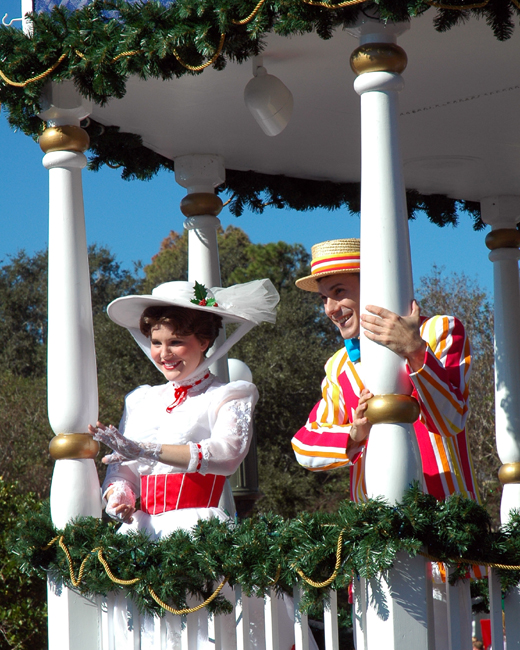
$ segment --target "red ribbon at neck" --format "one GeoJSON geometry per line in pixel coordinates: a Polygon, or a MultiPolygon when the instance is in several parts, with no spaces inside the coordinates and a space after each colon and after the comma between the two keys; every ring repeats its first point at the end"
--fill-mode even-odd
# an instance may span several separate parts
{"type": "Polygon", "coordinates": [[[194,388],[192,387],[199,385],[203,381],[208,378],[210,373],[209,372],[203,377],[197,381],[192,384],[184,386],[179,386],[174,388],[174,396],[175,398],[171,405],[170,405],[165,409],[169,414],[176,407],[182,404],[186,400],[189,389],[194,388]]]}

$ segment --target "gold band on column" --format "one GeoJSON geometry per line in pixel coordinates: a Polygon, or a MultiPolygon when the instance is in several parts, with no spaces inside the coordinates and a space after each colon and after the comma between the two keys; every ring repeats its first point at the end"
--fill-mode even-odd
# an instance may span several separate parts
{"type": "Polygon", "coordinates": [[[39,144],[41,149],[45,153],[60,151],[73,151],[82,153],[88,149],[90,144],[89,134],[79,126],[69,125],[64,126],[48,127],[39,138],[39,144]]]}
{"type": "Polygon", "coordinates": [[[494,250],[502,248],[520,248],[520,231],[512,228],[510,229],[498,229],[490,231],[485,238],[485,244],[490,250],[494,250]]]}
{"type": "Polygon", "coordinates": [[[502,484],[520,483],[520,462],[516,462],[514,463],[508,463],[501,466],[498,472],[498,476],[499,480],[502,484]]]}
{"type": "Polygon", "coordinates": [[[192,193],[185,196],[182,200],[180,206],[181,211],[186,218],[190,217],[206,215],[216,217],[221,211],[223,207],[222,200],[216,194],[207,192],[209,193],[192,193]]]}
{"type": "Polygon", "coordinates": [[[389,394],[385,395],[376,395],[367,402],[366,416],[371,424],[389,423],[387,424],[413,423],[418,419],[420,412],[420,408],[416,399],[408,395],[389,394]]]}
{"type": "Polygon", "coordinates": [[[396,44],[390,43],[369,43],[356,48],[350,56],[350,64],[353,71],[358,75],[360,75],[368,72],[383,71],[400,74],[404,71],[407,65],[407,56],[405,50],[396,44]]]}
{"type": "Polygon", "coordinates": [[[49,453],[54,460],[67,459],[94,459],[97,455],[99,451],[99,443],[93,439],[91,435],[83,433],[70,433],[68,434],[58,434],[49,442],[49,453]]]}

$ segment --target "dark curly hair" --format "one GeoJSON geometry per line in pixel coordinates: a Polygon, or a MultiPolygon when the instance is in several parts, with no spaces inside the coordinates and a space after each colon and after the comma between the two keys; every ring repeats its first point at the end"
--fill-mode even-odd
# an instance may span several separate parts
{"type": "Polygon", "coordinates": [[[205,311],[173,306],[153,306],[145,309],[141,316],[139,325],[141,333],[150,339],[151,332],[154,327],[164,324],[169,325],[177,335],[184,336],[195,335],[198,340],[202,342],[209,342],[207,350],[212,346],[219,333],[222,326],[222,317],[205,311]]]}

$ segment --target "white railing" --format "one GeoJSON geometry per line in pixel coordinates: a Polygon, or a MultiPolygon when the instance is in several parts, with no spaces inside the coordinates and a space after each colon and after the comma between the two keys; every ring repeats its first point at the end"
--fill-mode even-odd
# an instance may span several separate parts
{"type": "MultiPolygon", "coordinates": [[[[98,610],[98,643],[94,645],[81,645],[96,650],[117,650],[122,647],[137,650],[151,647],[155,650],[186,650],[196,646],[195,638],[207,630],[207,637],[216,650],[289,650],[294,643],[294,650],[340,650],[336,592],[330,589],[324,602],[322,620],[309,622],[307,613],[300,611],[301,587],[295,586],[292,599],[282,600],[273,589],[263,600],[244,597],[239,585],[232,589],[227,588],[226,598],[233,604],[233,610],[231,614],[212,616],[206,609],[184,616],[168,614],[162,617],[143,617],[130,596],[118,591],[92,600],[83,599],[89,608],[98,610]],[[293,638],[287,622],[291,617],[287,611],[294,607],[293,638]],[[322,636],[317,645],[312,637],[313,630],[322,636]]],[[[428,583],[428,617],[424,623],[428,631],[428,650],[472,650],[471,636],[481,637],[480,618],[490,618],[491,646],[495,650],[520,650],[520,618],[515,604],[518,588],[505,598],[503,608],[500,581],[495,570],[489,569],[490,613],[472,619],[470,607],[470,580],[460,581],[454,585],[428,583]]],[[[367,605],[374,608],[373,596],[379,578],[370,581],[359,577],[354,580],[353,629],[356,650],[379,650],[384,646],[379,627],[367,614],[367,605]]],[[[401,650],[417,650],[409,629],[401,630],[401,650]]],[[[383,620],[388,613],[388,604],[382,601],[378,614],[383,620]]],[[[399,602],[400,606],[413,610],[414,602],[399,602]]],[[[50,642],[50,650],[58,650],[61,644],[50,642]]],[[[429,561],[424,561],[425,574],[429,572],[429,561]]]]}
{"type": "MultiPolygon", "coordinates": [[[[206,619],[208,640],[214,644],[215,650],[279,650],[289,650],[291,646],[285,648],[280,642],[281,636],[288,637],[288,630],[282,635],[279,629],[279,613],[288,605],[273,590],[263,598],[263,606],[258,607],[259,602],[243,596],[240,586],[236,586],[225,595],[233,603],[233,612],[227,615],[213,616],[204,610],[185,616],[176,616],[169,614],[163,617],[155,616],[144,625],[144,618],[131,598],[113,593],[97,601],[99,612],[99,650],[114,650],[121,646],[122,639],[116,636],[121,633],[121,623],[125,622],[124,647],[140,650],[142,646],[142,634],[153,638],[153,650],[171,650],[172,634],[177,637],[176,649],[185,650],[196,645],[191,638],[200,633],[201,616],[206,619]]],[[[330,589],[323,610],[323,621],[316,622],[317,627],[324,630],[325,650],[339,650],[337,606],[337,593],[330,589]]],[[[293,599],[294,609],[294,650],[311,650],[316,647],[311,639],[307,614],[299,611],[301,589],[295,586],[293,599]]]]}

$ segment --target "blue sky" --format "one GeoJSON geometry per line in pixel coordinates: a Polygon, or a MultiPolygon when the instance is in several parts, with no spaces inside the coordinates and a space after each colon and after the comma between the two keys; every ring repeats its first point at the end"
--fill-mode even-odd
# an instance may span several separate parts
{"type": "MultiPolygon", "coordinates": [[[[108,246],[123,266],[131,269],[134,261],[141,260],[145,265],[159,249],[161,241],[172,230],[181,231],[184,219],[178,206],[186,191],[176,184],[173,173],[163,172],[149,182],[121,180],[118,170],[104,169],[98,172],[83,171],[84,199],[88,242],[108,246]]],[[[22,133],[11,131],[3,112],[0,116],[0,261],[24,248],[30,254],[47,246],[48,236],[48,173],[41,164],[43,154],[38,145],[22,133]]],[[[487,257],[488,252],[484,244],[485,232],[473,232],[470,217],[462,213],[459,226],[440,228],[429,223],[422,213],[417,220],[410,222],[413,271],[415,282],[431,271],[433,265],[443,266],[449,272],[466,273],[490,293],[492,289],[492,266],[487,257]]],[[[359,235],[359,217],[344,210],[331,212],[319,210],[302,213],[286,210],[271,209],[262,215],[246,213],[240,218],[234,218],[225,207],[220,216],[223,227],[231,224],[242,228],[256,244],[280,240],[301,243],[309,250],[313,243],[329,239],[359,235]]]]}
{"type": "MultiPolygon", "coordinates": [[[[108,246],[124,267],[132,269],[132,262],[139,260],[146,264],[158,250],[162,240],[172,230],[180,231],[184,220],[178,206],[186,191],[176,184],[173,173],[163,172],[149,182],[121,180],[119,171],[106,168],[97,173],[85,171],[83,175],[87,236],[88,242],[108,246]]],[[[47,247],[48,237],[48,173],[41,164],[43,154],[37,144],[21,133],[12,131],[7,123],[5,112],[0,112],[0,261],[24,248],[30,254],[47,247]]],[[[431,271],[433,264],[443,267],[449,272],[463,272],[492,294],[492,265],[488,258],[484,240],[486,232],[473,232],[470,217],[462,213],[458,227],[440,228],[429,223],[425,215],[410,223],[414,283],[431,271]]],[[[313,243],[330,239],[359,235],[359,217],[344,210],[331,212],[321,210],[302,213],[285,210],[268,209],[263,215],[246,214],[235,219],[225,207],[220,216],[223,227],[232,224],[243,229],[256,244],[282,240],[291,243],[302,243],[309,251],[313,243]]],[[[0,18],[8,11],[8,20],[20,16],[20,0],[1,0],[0,18]]]]}

